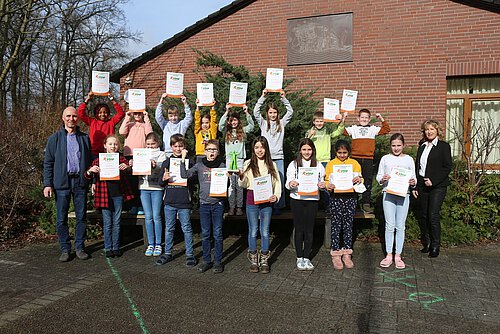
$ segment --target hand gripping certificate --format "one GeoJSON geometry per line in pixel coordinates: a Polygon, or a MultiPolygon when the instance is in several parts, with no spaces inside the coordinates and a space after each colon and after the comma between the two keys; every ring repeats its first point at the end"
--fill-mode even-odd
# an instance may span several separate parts
{"type": "Polygon", "coordinates": [[[132,175],[151,175],[151,165],[152,153],[152,149],[148,148],[133,148],[133,158],[132,175]]]}
{"type": "Polygon", "coordinates": [[[145,94],[145,90],[143,89],[129,89],[128,91],[128,95],[129,111],[132,112],[145,112],[146,110],[145,94]]]}
{"type": "Polygon", "coordinates": [[[318,195],[318,186],[319,172],[316,167],[299,167],[298,172],[298,194],[302,196],[313,196],[318,195]]]}
{"type": "Polygon", "coordinates": [[[182,96],[183,92],[183,82],[184,74],[181,73],[167,72],[166,83],[166,92],[169,97],[175,98],[179,98],[182,96]]]}
{"type": "Polygon", "coordinates": [[[228,181],[227,172],[227,168],[212,168],[210,172],[210,182],[209,197],[227,197],[227,185],[228,181]]]}
{"type": "Polygon", "coordinates": [[[338,123],[340,122],[339,115],[340,117],[339,101],[340,100],[328,98],[324,98],[324,121],[327,122],[333,122],[338,123]]]}
{"type": "Polygon", "coordinates": [[[254,198],[254,203],[259,204],[269,202],[270,197],[273,195],[272,183],[270,174],[263,176],[254,178],[252,183],[254,198]]]}
{"type": "Polygon", "coordinates": [[[119,153],[99,153],[99,166],[100,170],[99,173],[99,177],[101,181],[112,180],[120,180],[119,159],[119,153]]]}
{"type": "Polygon", "coordinates": [[[355,111],[356,102],[358,93],[358,91],[350,90],[345,90],[344,88],[343,93],[342,100],[340,108],[342,113],[346,112],[350,113],[354,113],[355,111]]]}
{"type": "MultiPolygon", "coordinates": [[[[168,184],[171,185],[183,186],[187,186],[187,179],[181,178],[180,170],[180,166],[182,159],[180,158],[170,158],[170,167],[169,172],[171,173],[171,177],[168,181],[168,184]]],[[[189,160],[185,159],[185,166],[187,170],[189,167],[189,160]]]]}
{"type": "Polygon", "coordinates": [[[211,106],[215,104],[213,102],[214,98],[213,83],[197,83],[197,98],[199,99],[199,103],[203,106],[211,106]]]}
{"type": "Polygon", "coordinates": [[[94,95],[104,96],[108,95],[109,91],[109,72],[93,71],[92,72],[92,85],[91,90],[94,95]]]}
{"type": "Polygon", "coordinates": [[[404,197],[407,195],[409,186],[409,181],[411,177],[411,171],[407,169],[398,167],[394,167],[391,169],[390,176],[386,189],[386,192],[395,195],[404,197]]]}
{"type": "Polygon", "coordinates": [[[352,165],[333,165],[333,173],[331,173],[329,179],[330,183],[333,183],[334,187],[334,193],[341,193],[354,192],[353,185],[353,172],[352,165]]]}
{"type": "Polygon", "coordinates": [[[248,85],[247,83],[235,82],[231,82],[230,85],[229,101],[227,102],[232,106],[242,106],[246,104],[247,92],[248,85]]]}
{"type": "Polygon", "coordinates": [[[278,92],[282,90],[283,84],[283,69],[275,68],[267,68],[266,79],[266,86],[265,88],[270,92],[278,92]]]}

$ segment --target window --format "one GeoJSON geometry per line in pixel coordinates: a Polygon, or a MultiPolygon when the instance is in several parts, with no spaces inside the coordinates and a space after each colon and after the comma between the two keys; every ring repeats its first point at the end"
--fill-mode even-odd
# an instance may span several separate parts
{"type": "Polygon", "coordinates": [[[448,78],[447,83],[446,136],[450,143],[453,156],[469,156],[472,162],[477,164],[500,165],[500,141],[499,137],[500,125],[500,76],[486,77],[448,78]]]}

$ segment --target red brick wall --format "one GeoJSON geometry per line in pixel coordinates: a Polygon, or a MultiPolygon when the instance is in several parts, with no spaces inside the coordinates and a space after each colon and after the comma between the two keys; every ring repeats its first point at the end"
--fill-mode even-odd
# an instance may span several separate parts
{"type": "MultiPolygon", "coordinates": [[[[351,1],[315,0],[259,0],[204,30],[130,73],[134,78],[133,87],[146,89],[148,95],[147,104],[154,107],[165,86],[165,75],[167,71],[185,73],[185,89],[194,90],[197,82],[202,82],[202,77],[193,73],[196,58],[192,48],[205,49],[222,56],[233,65],[244,65],[254,73],[259,71],[265,73],[267,67],[285,68],[285,78],[298,78],[289,89],[318,89],[315,96],[319,101],[326,97],[340,98],[344,88],[359,90],[357,107],[383,113],[389,121],[393,132],[403,132],[411,145],[420,138],[418,129],[423,120],[432,117],[444,123],[446,103],[446,75],[500,74],[500,15],[446,0],[412,1],[355,0],[351,1]],[[296,66],[287,67],[287,19],[347,12],[353,12],[353,62],[296,66]]],[[[348,122],[355,122],[351,116],[348,122]]]]}

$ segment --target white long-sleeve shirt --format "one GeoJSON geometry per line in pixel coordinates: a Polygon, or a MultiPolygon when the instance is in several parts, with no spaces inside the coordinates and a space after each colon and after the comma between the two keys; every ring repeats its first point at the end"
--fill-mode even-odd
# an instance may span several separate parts
{"type": "MultiPolygon", "coordinates": [[[[411,171],[411,178],[416,180],[415,169],[415,163],[412,157],[408,155],[404,154],[397,156],[391,154],[387,154],[381,158],[377,175],[376,176],[376,180],[380,183],[384,175],[390,175],[391,171],[393,167],[405,168],[411,171]]],[[[385,191],[387,186],[387,180],[383,184],[383,191],[385,191]]]]}

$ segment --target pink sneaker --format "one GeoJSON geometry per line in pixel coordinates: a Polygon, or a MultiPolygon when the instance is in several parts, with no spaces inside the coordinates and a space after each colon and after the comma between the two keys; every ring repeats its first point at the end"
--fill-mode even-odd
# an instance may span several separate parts
{"type": "Polygon", "coordinates": [[[394,260],[395,262],[395,267],[398,269],[403,269],[405,268],[405,264],[401,258],[400,255],[396,255],[394,260]]]}
{"type": "Polygon", "coordinates": [[[380,266],[384,268],[387,268],[391,266],[393,261],[392,258],[392,254],[388,254],[380,263],[380,266]]]}

